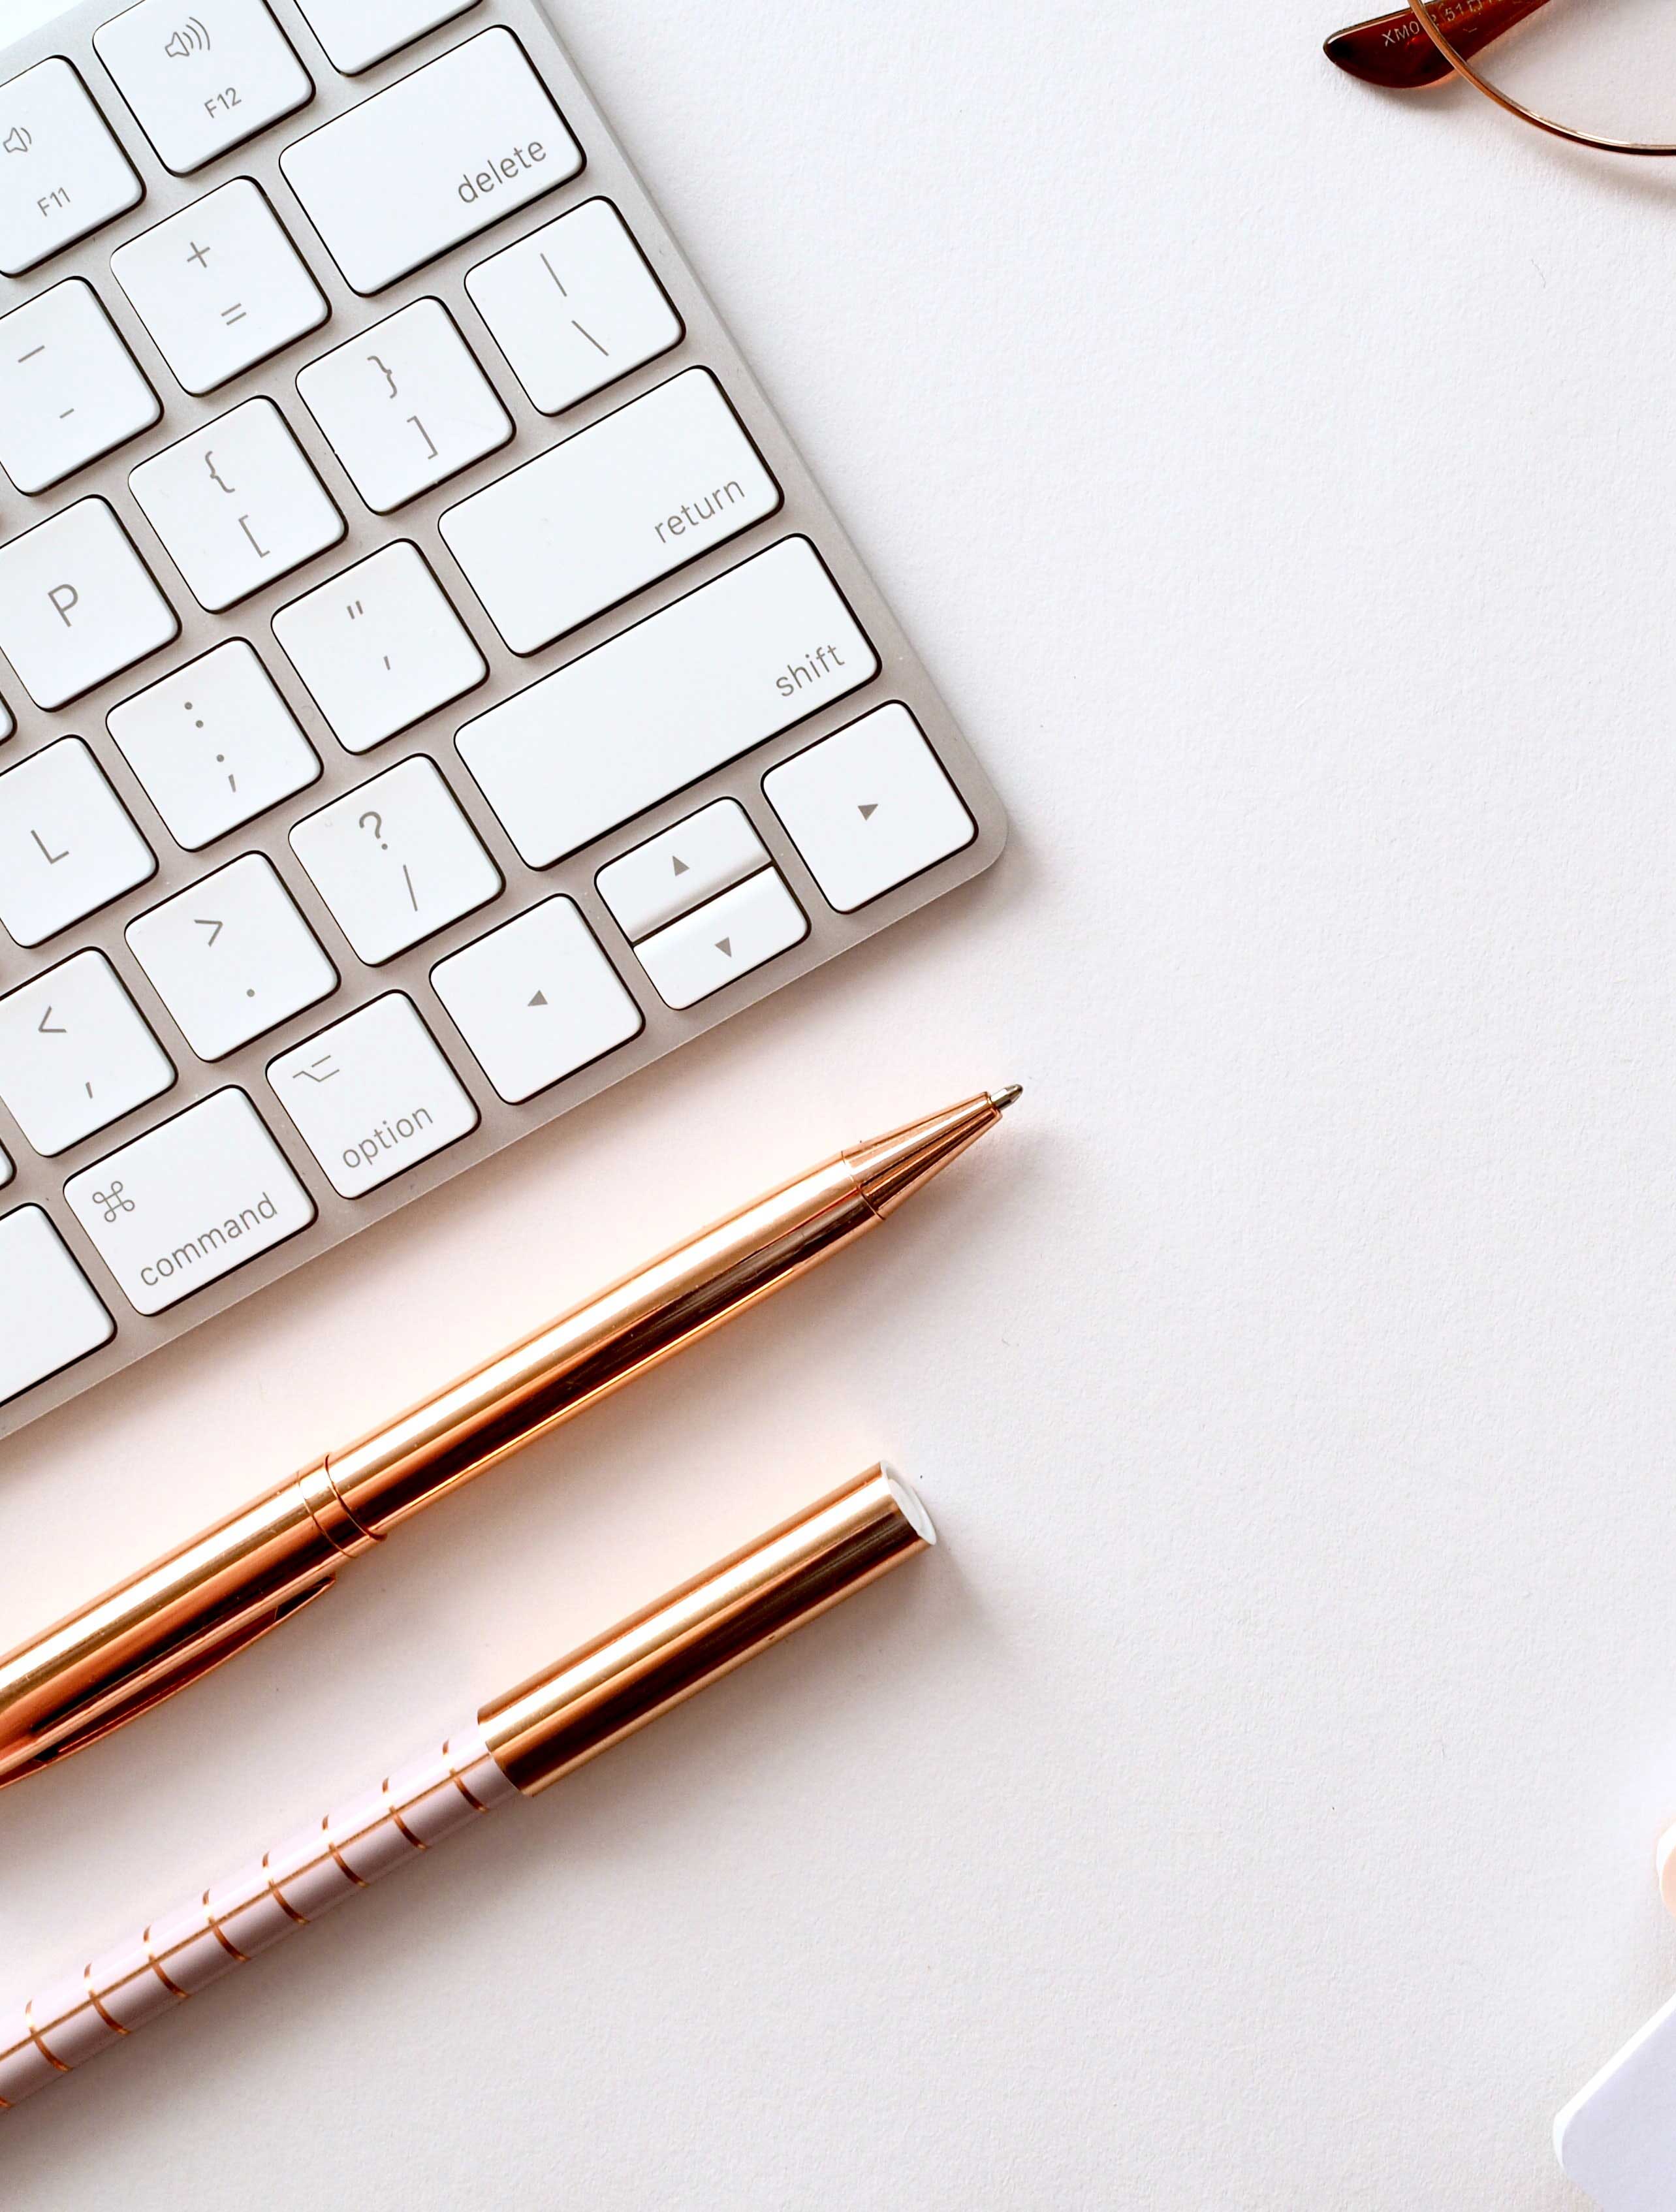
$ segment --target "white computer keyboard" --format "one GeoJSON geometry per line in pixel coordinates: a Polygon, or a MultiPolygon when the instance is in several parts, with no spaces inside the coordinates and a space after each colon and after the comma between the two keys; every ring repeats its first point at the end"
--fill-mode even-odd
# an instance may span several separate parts
{"type": "Polygon", "coordinates": [[[17,1426],[987,866],[1005,835],[996,799],[533,0],[93,0],[0,56],[0,1434],[17,1426]]]}

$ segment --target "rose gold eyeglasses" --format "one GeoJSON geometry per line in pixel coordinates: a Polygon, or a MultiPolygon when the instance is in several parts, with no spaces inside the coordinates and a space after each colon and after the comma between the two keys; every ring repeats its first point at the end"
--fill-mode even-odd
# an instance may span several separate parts
{"type": "Polygon", "coordinates": [[[1676,155],[1676,3],[1672,0],[1412,0],[1413,4],[1339,31],[1326,41],[1325,52],[1339,68],[1370,84],[1407,92],[1462,77],[1508,112],[1558,138],[1604,151],[1644,155],[1676,155]]]}

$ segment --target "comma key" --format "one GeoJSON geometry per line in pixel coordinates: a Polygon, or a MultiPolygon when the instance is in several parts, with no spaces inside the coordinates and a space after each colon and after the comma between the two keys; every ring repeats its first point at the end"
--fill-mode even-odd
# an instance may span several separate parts
{"type": "Polygon", "coordinates": [[[143,1315],[161,1313],[310,1226],[316,1217],[315,1205],[244,1092],[230,1087],[195,1105],[70,1179],[64,1197],[130,1303],[143,1315]]]}

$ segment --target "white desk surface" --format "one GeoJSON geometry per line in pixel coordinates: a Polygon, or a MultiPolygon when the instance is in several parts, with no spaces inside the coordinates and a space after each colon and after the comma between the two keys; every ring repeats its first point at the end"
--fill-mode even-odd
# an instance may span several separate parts
{"type": "Polygon", "coordinates": [[[0,1959],[20,1990],[325,1805],[465,1708],[883,1450],[923,1486],[946,1547],[550,1796],[408,1873],[4,2123],[1,2196],[31,2212],[268,2208],[1144,2208],[1146,2212],[1479,2212],[1579,2203],[1551,2162],[1551,2112],[1676,1986],[1676,1936],[1655,1900],[1652,1844],[1676,1803],[1676,1514],[1672,1513],[1673,397],[1676,175],[1564,155],[1465,94],[1404,106],[1339,78],[1318,55],[1332,0],[1243,11],[990,0],[564,0],[561,25],[1003,787],[1015,840],[998,872],[22,1437],[0,1454],[0,1617],[21,1632],[777,1172],[988,1079],[1030,1086],[1004,1134],[891,1232],[415,1528],[267,1648],[3,1807],[0,1959]]]}

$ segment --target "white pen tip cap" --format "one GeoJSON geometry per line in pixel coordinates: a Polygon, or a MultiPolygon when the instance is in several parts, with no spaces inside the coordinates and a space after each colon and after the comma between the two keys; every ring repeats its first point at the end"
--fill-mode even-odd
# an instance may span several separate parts
{"type": "Polygon", "coordinates": [[[890,1494],[917,1535],[929,1547],[938,1543],[936,1529],[926,1508],[918,1495],[888,1462],[883,1462],[879,1469],[890,1494]]]}

